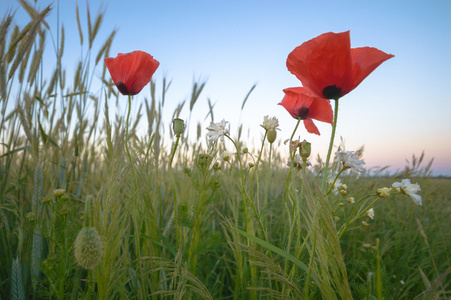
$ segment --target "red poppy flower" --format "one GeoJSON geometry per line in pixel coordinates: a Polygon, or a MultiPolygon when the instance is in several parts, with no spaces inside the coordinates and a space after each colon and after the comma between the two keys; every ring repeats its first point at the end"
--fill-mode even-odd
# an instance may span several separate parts
{"type": "Polygon", "coordinates": [[[290,114],[295,119],[302,118],[305,127],[309,133],[320,135],[319,131],[312,119],[333,124],[333,112],[330,104],[330,100],[326,100],[315,96],[311,91],[303,87],[292,88],[284,89],[285,96],[279,104],[283,106],[290,114]]]}
{"type": "Polygon", "coordinates": [[[159,62],[153,58],[150,54],[142,51],[135,51],[133,52],[124,54],[119,53],[116,58],[105,58],[104,61],[109,71],[113,81],[119,90],[124,95],[136,95],[142,90],[144,86],[148,84],[159,65],[159,62]]]}
{"type": "Polygon", "coordinates": [[[303,86],[309,89],[317,96],[326,99],[337,99],[347,94],[355,88],[373,71],[383,62],[395,56],[371,47],[353,48],[350,47],[350,31],[339,33],[325,33],[304,43],[296,48],[288,55],[287,62],[287,68],[293,74],[302,82],[303,86]]]}

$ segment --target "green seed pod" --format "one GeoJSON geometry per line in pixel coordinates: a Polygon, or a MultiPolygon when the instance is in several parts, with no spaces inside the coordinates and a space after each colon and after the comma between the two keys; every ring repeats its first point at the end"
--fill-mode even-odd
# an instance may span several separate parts
{"type": "Polygon", "coordinates": [[[100,262],[103,252],[103,245],[101,240],[95,228],[91,227],[85,227],[80,230],[75,242],[75,257],[77,261],[80,266],[86,269],[93,269],[100,262]]]}
{"type": "Polygon", "coordinates": [[[300,156],[304,159],[302,160],[307,160],[308,158],[311,154],[311,143],[310,143],[305,140],[304,141],[300,143],[300,150],[299,148],[300,156]]]}
{"type": "Polygon", "coordinates": [[[180,136],[184,131],[185,127],[184,120],[177,118],[173,120],[173,131],[176,136],[180,136]]]}
{"type": "Polygon", "coordinates": [[[277,131],[274,129],[269,129],[267,132],[267,138],[268,142],[272,144],[276,139],[277,135],[277,131]]]}

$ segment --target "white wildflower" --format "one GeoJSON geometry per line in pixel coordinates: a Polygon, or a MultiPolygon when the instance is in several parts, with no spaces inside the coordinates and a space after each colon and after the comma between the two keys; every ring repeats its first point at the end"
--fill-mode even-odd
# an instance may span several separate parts
{"type": "Polygon", "coordinates": [[[372,219],[373,219],[375,214],[374,213],[374,209],[372,208],[365,212],[365,213],[367,216],[368,217],[372,219]]]}
{"type": "Polygon", "coordinates": [[[267,116],[264,116],[263,124],[261,125],[260,126],[264,128],[267,131],[271,129],[275,129],[279,130],[281,129],[277,128],[279,126],[279,122],[277,118],[275,117],[269,118],[268,114],[267,116]]]}
{"type": "Polygon", "coordinates": [[[209,142],[215,142],[220,138],[222,143],[224,140],[224,135],[228,135],[229,133],[229,127],[231,126],[227,126],[228,122],[223,119],[220,123],[215,123],[211,122],[209,127],[208,125],[207,130],[208,130],[207,137],[209,142]]]}
{"type": "Polygon", "coordinates": [[[412,184],[409,179],[404,179],[400,182],[397,182],[393,183],[392,187],[396,190],[398,191],[399,190],[406,194],[410,196],[414,202],[416,204],[421,206],[422,204],[422,198],[421,196],[416,194],[418,192],[422,190],[418,184],[412,184]]]}
{"type": "Polygon", "coordinates": [[[363,160],[358,160],[356,154],[352,151],[338,151],[335,153],[336,157],[336,161],[340,161],[343,163],[343,167],[345,168],[349,168],[352,170],[350,171],[359,172],[364,172],[365,170],[362,164],[365,164],[363,160]]]}
{"type": "Polygon", "coordinates": [[[331,192],[335,194],[338,194],[340,189],[341,189],[342,185],[343,185],[340,179],[336,179],[334,184],[334,178],[329,178],[328,181],[329,186],[331,186],[332,188],[331,192]],[[333,187],[332,186],[333,183],[333,187]]]}

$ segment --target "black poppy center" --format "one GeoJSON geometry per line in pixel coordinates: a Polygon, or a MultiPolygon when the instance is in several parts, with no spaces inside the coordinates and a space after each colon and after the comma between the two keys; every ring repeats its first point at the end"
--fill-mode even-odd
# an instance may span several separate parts
{"type": "Polygon", "coordinates": [[[309,108],[305,106],[303,106],[299,111],[297,115],[297,117],[302,119],[306,119],[309,112],[309,108]]]}
{"type": "Polygon", "coordinates": [[[124,83],[122,81],[118,81],[116,85],[119,91],[124,95],[131,95],[131,94],[128,90],[124,83]]]}
{"type": "Polygon", "coordinates": [[[322,91],[323,96],[328,99],[338,99],[341,95],[341,88],[340,88],[335,85],[328,85],[330,86],[326,86],[322,91]]]}

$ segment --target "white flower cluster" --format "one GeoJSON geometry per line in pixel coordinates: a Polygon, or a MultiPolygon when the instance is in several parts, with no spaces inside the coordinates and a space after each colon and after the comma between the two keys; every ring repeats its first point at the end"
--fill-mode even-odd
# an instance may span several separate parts
{"type": "Polygon", "coordinates": [[[275,117],[269,118],[268,114],[267,116],[264,116],[263,124],[261,125],[260,126],[264,128],[267,131],[272,129],[273,130],[278,129],[276,130],[280,130],[280,129],[276,127],[279,127],[279,122],[277,118],[275,117]]]}
{"type": "Polygon", "coordinates": [[[356,154],[352,151],[338,151],[335,153],[336,157],[336,161],[340,162],[341,161],[343,163],[343,167],[352,169],[350,170],[356,172],[361,172],[361,173],[365,171],[364,167],[361,165],[365,164],[363,160],[358,160],[356,154]]]}
{"type": "Polygon", "coordinates": [[[227,126],[228,122],[223,119],[220,123],[215,123],[211,122],[207,129],[209,132],[207,133],[207,137],[209,142],[216,142],[220,137],[221,142],[225,141],[224,140],[224,135],[228,135],[229,133],[230,126],[231,125],[227,126]]]}

